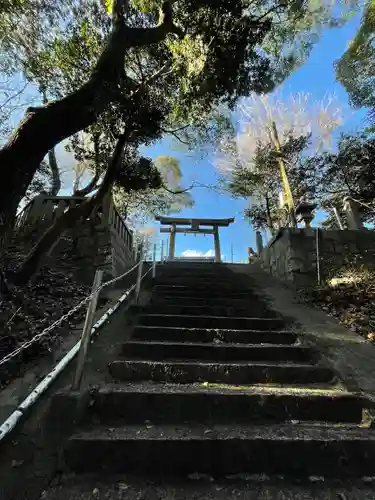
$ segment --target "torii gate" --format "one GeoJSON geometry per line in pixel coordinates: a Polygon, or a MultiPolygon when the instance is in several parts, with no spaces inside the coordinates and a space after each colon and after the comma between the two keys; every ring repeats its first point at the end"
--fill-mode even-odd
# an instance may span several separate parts
{"type": "Polygon", "coordinates": [[[227,227],[234,222],[235,218],[223,219],[194,219],[182,218],[164,217],[160,216],[154,218],[163,225],[169,225],[170,227],[160,229],[161,233],[170,233],[169,260],[173,260],[175,255],[175,245],[176,233],[190,233],[209,234],[213,234],[214,238],[215,256],[215,262],[221,263],[221,257],[219,233],[219,227],[227,227]],[[212,228],[201,228],[201,226],[212,226],[212,228]],[[176,227],[178,226],[191,226],[189,227],[176,227]]]}

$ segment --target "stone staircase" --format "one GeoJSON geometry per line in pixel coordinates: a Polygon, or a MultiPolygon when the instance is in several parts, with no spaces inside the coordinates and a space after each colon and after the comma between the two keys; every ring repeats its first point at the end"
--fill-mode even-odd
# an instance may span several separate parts
{"type": "Polygon", "coordinates": [[[177,263],[159,266],[149,305],[139,308],[139,315],[130,340],[125,341],[118,356],[108,367],[114,382],[93,389],[79,428],[74,430],[64,451],[64,467],[75,474],[63,484],[46,492],[42,499],[168,499],[244,499],[375,498],[364,494],[347,496],[326,489],[315,497],[311,492],[311,482],[322,476],[327,480],[362,481],[362,477],[375,475],[375,435],[363,419],[368,402],[364,397],[347,391],[332,368],[324,363],[313,346],[304,343],[292,321],[273,312],[252,287],[251,280],[233,272],[226,265],[177,263]],[[258,489],[258,480],[266,476],[281,484],[258,489]],[[103,480],[116,474],[130,474],[131,479],[103,480]],[[297,480],[301,483],[279,496],[288,484],[297,480]],[[169,485],[179,480],[179,493],[169,485]]]}

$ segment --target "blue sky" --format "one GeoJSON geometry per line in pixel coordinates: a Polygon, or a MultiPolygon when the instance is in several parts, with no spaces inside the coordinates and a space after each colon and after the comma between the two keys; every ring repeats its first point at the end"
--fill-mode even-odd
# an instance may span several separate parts
{"type": "MultiPolygon", "coordinates": [[[[361,20],[359,14],[342,28],[328,31],[314,48],[307,62],[285,82],[282,90],[288,93],[306,92],[311,93],[315,99],[323,98],[327,92],[336,94],[339,102],[346,116],[345,122],[337,132],[354,131],[364,125],[364,111],[356,112],[349,108],[348,97],[344,88],[336,81],[333,64],[345,51],[349,41],[353,38],[361,20]]],[[[229,227],[220,229],[222,255],[230,259],[232,245],[234,250],[234,260],[238,262],[242,259],[246,259],[248,246],[255,248],[255,232],[242,215],[247,202],[243,200],[234,200],[227,196],[206,189],[195,188],[192,192],[196,205],[191,209],[184,209],[178,216],[197,218],[223,218],[236,217],[236,222],[229,227]]],[[[164,154],[171,154],[179,159],[184,177],[184,185],[188,186],[194,179],[204,184],[212,184],[215,180],[215,171],[210,161],[210,155],[201,161],[193,161],[188,157],[170,150],[170,142],[167,138],[159,144],[143,151],[152,157],[164,154]]],[[[176,255],[180,255],[187,251],[205,253],[212,251],[213,247],[213,238],[209,235],[185,235],[181,234],[176,237],[176,255]]],[[[319,222],[325,215],[318,213],[315,222],[319,222]]],[[[161,238],[166,239],[166,235],[159,236],[157,241],[160,245],[161,238]]]]}

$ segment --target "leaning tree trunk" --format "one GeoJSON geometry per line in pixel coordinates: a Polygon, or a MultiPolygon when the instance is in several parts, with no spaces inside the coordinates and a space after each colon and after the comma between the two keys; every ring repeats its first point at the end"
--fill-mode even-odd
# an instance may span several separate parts
{"type": "Polygon", "coordinates": [[[55,149],[51,149],[48,154],[50,170],[51,170],[51,178],[52,176],[51,187],[50,192],[51,196],[57,196],[61,188],[61,182],[60,173],[57,162],[56,158],[55,149]]]}
{"type": "Polygon", "coordinates": [[[63,140],[94,123],[98,117],[117,96],[119,87],[124,77],[124,61],[127,50],[132,47],[155,44],[165,39],[166,35],[173,32],[183,37],[183,33],[173,24],[171,2],[165,2],[163,6],[164,15],[161,24],[153,28],[130,28],[125,25],[124,10],[125,0],[115,0],[112,31],[107,44],[87,82],[74,92],[63,98],[38,108],[29,108],[24,119],[9,140],[0,151],[0,173],[2,181],[0,187],[0,237],[8,232],[14,220],[17,208],[41,162],[48,152],[63,140]]]}
{"type": "MultiPolygon", "coordinates": [[[[61,182],[60,173],[57,162],[55,150],[53,147],[48,153],[48,158],[51,176],[51,187],[49,193],[52,196],[57,196],[57,195],[61,188],[61,182]]],[[[48,100],[47,95],[45,88],[41,88],[41,92],[43,96],[43,102],[45,105],[48,104],[48,100]]]]}
{"type": "Polygon", "coordinates": [[[98,191],[93,197],[89,198],[77,207],[71,208],[59,217],[47,231],[43,235],[22,264],[9,278],[13,283],[21,285],[26,284],[37,271],[45,255],[53,248],[65,231],[74,227],[79,221],[87,219],[91,214],[94,208],[100,204],[112,186],[123,152],[126,140],[126,136],[122,135],[118,140],[109,166],[102,183],[98,191]]]}

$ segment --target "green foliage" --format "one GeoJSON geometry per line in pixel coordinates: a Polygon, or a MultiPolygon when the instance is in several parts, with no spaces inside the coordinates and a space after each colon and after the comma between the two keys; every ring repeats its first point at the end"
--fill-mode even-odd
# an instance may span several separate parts
{"type": "MultiPolygon", "coordinates": [[[[281,81],[289,74],[305,62],[313,47],[320,38],[326,28],[335,28],[341,26],[357,12],[361,4],[360,0],[294,0],[286,2],[286,10],[278,9],[273,12],[273,20],[272,27],[265,40],[264,47],[276,66],[276,71],[281,81]]],[[[263,9],[267,8],[268,3],[259,1],[263,9]]]]}
{"type": "Polygon", "coordinates": [[[312,196],[314,191],[314,187],[311,181],[310,171],[300,156],[308,145],[309,136],[291,137],[284,144],[280,153],[276,152],[272,144],[258,145],[254,155],[247,164],[238,160],[237,165],[233,168],[227,184],[229,191],[235,196],[250,199],[250,205],[245,211],[245,215],[256,230],[269,229],[272,233],[279,223],[284,221],[285,213],[283,209],[279,208],[279,193],[283,190],[278,159],[281,155],[287,166],[289,183],[296,199],[305,194],[312,196]]]}
{"type": "Polygon", "coordinates": [[[349,94],[353,106],[375,108],[375,94],[374,89],[375,81],[374,77],[375,61],[375,50],[374,46],[375,26],[375,5],[373,1],[368,1],[363,15],[361,24],[354,38],[350,43],[348,48],[342,57],[335,64],[337,78],[345,88],[349,94]]]}
{"type": "Polygon", "coordinates": [[[341,209],[344,196],[350,196],[370,206],[370,208],[361,207],[365,222],[373,223],[375,219],[375,211],[371,208],[374,204],[375,194],[375,174],[373,166],[375,161],[375,140],[364,133],[357,136],[342,135],[338,143],[338,149],[336,153],[328,153],[317,155],[310,160],[315,169],[316,196],[322,208],[329,209],[334,205],[341,209]]]}
{"type": "Polygon", "coordinates": [[[36,51],[42,50],[52,33],[60,31],[61,27],[66,19],[72,14],[79,0],[5,0],[0,2],[0,71],[8,75],[23,69],[23,63],[36,51]]]}
{"type": "Polygon", "coordinates": [[[194,206],[194,202],[190,193],[181,189],[182,173],[177,159],[165,155],[157,157],[153,163],[154,168],[156,168],[161,179],[163,185],[149,185],[149,187],[139,192],[114,189],[116,205],[119,211],[133,226],[145,223],[157,215],[167,215],[171,213],[178,213],[182,208],[194,206]]]}
{"type": "Polygon", "coordinates": [[[24,202],[27,202],[42,192],[48,193],[51,188],[51,171],[49,166],[46,162],[42,162],[32,181],[27,190],[24,202]]]}

